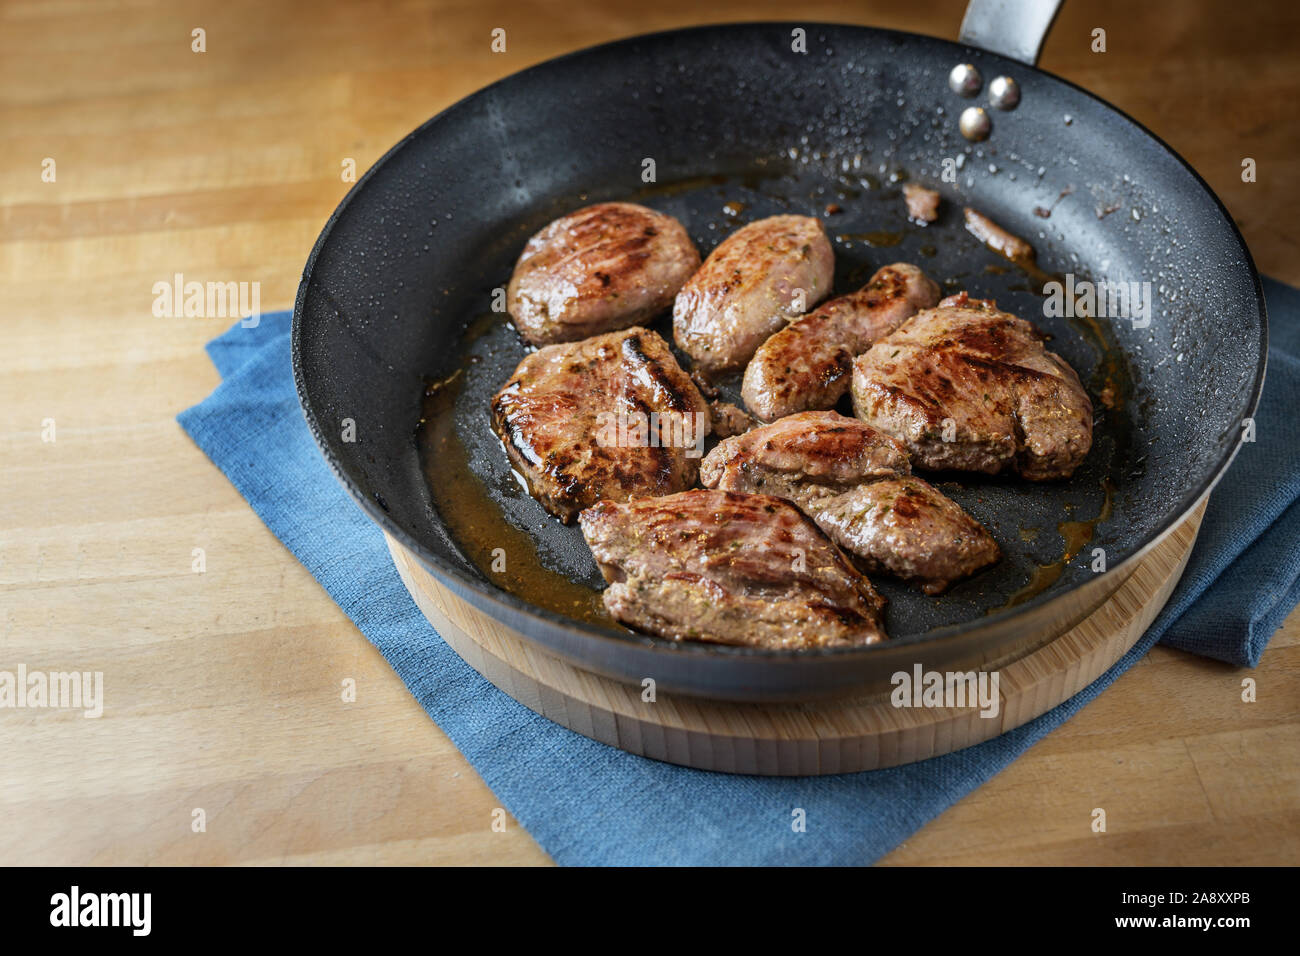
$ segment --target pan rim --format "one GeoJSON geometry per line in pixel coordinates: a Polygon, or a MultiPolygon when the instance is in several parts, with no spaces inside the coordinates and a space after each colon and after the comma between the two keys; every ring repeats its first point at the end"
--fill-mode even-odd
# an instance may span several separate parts
{"type": "MultiPolygon", "coordinates": [[[[622,634],[538,607],[449,563],[425,547],[364,493],[344,470],[326,440],[308,394],[302,363],[303,313],[316,262],[339,220],[370,179],[397,153],[433,125],[504,86],[524,81],[531,74],[585,55],[683,35],[741,29],[817,29],[854,30],[909,42],[918,40],[952,47],[955,53],[974,53],[1017,70],[1027,70],[1070,88],[1132,126],[1187,172],[1220,213],[1240,251],[1251,279],[1259,317],[1260,351],[1249,396],[1241,418],[1252,417],[1257,410],[1266,374],[1269,341],[1267,311],[1261,277],[1243,236],[1225,205],[1200,174],[1164,140],[1126,112],[1071,81],[1050,72],[983,49],[941,37],[867,25],[821,21],[727,21],[637,34],[571,51],[518,70],[452,103],[401,138],[360,177],[327,218],[306,262],[295,298],[291,336],[292,365],[298,402],[320,453],[353,500],[373,522],[459,595],[498,621],[520,616],[548,629],[556,628],[626,650],[714,659],[789,661],[855,657],[922,643],[929,645],[958,640],[984,626],[1004,624],[1080,592],[1085,585],[1081,583],[1057,592],[1050,588],[1024,603],[974,619],[869,645],[795,650],[676,641],[631,631],[622,634]]],[[[1208,476],[1184,494],[1169,517],[1121,562],[1098,576],[1116,582],[1110,593],[1124,581],[1140,560],[1185,520],[1228,471],[1242,443],[1237,441],[1219,458],[1208,476]]]]}

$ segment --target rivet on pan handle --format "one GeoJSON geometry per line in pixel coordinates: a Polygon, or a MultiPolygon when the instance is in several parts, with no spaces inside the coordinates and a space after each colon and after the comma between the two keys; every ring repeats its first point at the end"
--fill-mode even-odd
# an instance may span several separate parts
{"type": "Polygon", "coordinates": [[[1006,56],[1029,65],[1036,64],[1047,34],[1060,8],[1062,0],[970,0],[961,27],[959,38],[960,42],[1006,56]]]}

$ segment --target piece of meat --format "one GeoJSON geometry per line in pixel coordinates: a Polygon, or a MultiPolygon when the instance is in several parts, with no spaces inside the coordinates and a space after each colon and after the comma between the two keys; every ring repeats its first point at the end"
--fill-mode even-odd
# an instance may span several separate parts
{"type": "Polygon", "coordinates": [[[550,345],[525,357],[492,402],[492,422],[514,466],[526,479],[531,492],[549,512],[570,523],[580,510],[602,499],[623,500],[633,497],[669,494],[694,485],[704,441],[711,427],[711,409],[658,333],[637,327],[573,343],[550,345]]]}
{"type": "Polygon", "coordinates": [[[969,232],[992,249],[1011,261],[1033,261],[1035,257],[1034,249],[1028,242],[1009,232],[989,218],[969,207],[963,209],[966,228],[969,232]]]}
{"type": "Polygon", "coordinates": [[[619,503],[603,501],[581,513],[581,529],[609,585],[602,596],[606,607],[617,620],[643,631],[676,640],[691,640],[779,649],[800,649],[871,644],[885,639],[880,612],[885,602],[839,549],[800,510],[781,498],[698,489],[666,497],[619,503]]]}
{"type": "Polygon", "coordinates": [[[764,342],[746,367],[741,394],[748,409],[768,422],[802,410],[831,408],[849,388],[853,360],[879,338],[893,331],[919,309],[933,307],[939,299],[939,287],[912,264],[898,263],[880,268],[861,290],[829,301],[777,332],[764,342]]]}
{"type": "Polygon", "coordinates": [[[712,433],[720,439],[742,434],[754,426],[754,421],[747,413],[733,404],[716,400],[710,402],[712,414],[712,433]]]}
{"type": "Polygon", "coordinates": [[[986,530],[950,499],[924,481],[911,475],[907,452],[899,441],[860,421],[831,412],[806,412],[792,415],[720,443],[704,459],[699,473],[703,485],[730,491],[772,494],[792,501],[839,545],[862,559],[868,571],[884,571],[916,585],[929,594],[939,594],[953,582],[999,560],[1001,551],[986,530]]]}
{"type": "Polygon", "coordinates": [[[940,195],[938,191],[924,187],[918,183],[909,182],[903,185],[903,195],[910,219],[922,223],[932,223],[937,219],[940,200],[940,195]]]}
{"type": "Polygon", "coordinates": [[[600,333],[642,324],[668,308],[683,284],[700,265],[700,256],[686,231],[676,219],[640,205],[617,202],[587,206],[550,223],[528,241],[516,265],[508,287],[507,308],[522,337],[532,345],[579,340],[600,333]]]}
{"type": "Polygon", "coordinates": [[[707,487],[767,494],[794,499],[809,493],[837,493],[868,481],[911,473],[906,450],[897,440],[857,420],[828,410],[798,413],[720,442],[703,460],[700,470],[700,481],[707,487]]]}
{"type": "Polygon", "coordinates": [[[937,308],[918,313],[855,360],[851,388],[856,415],[906,444],[914,466],[934,470],[957,469],[993,474],[1010,469],[1033,481],[1070,476],[1091,448],[1093,408],[1076,372],[1062,359],[1045,348],[1041,334],[1028,322],[1001,311],[991,301],[971,299],[964,293],[943,300],[937,308]]]}
{"type": "Polygon", "coordinates": [[[951,499],[920,478],[910,474],[860,485],[847,492],[815,501],[810,505],[817,524],[838,544],[863,558],[868,571],[885,571],[919,587],[926,594],[935,595],[943,592],[954,582],[1001,560],[1000,550],[988,531],[951,499]]]}
{"type": "Polygon", "coordinates": [[[729,236],[713,251],[677,295],[673,310],[675,343],[707,374],[714,375],[747,363],[761,343],[793,317],[806,312],[829,293],[833,276],[833,250],[819,220],[809,217],[782,215],[755,221],[729,236]]]}

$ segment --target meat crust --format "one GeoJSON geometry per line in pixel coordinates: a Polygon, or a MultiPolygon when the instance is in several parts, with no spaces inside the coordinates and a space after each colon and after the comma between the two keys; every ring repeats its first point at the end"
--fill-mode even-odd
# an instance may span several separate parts
{"type": "Polygon", "coordinates": [[[998,561],[1001,553],[989,533],[957,504],[927,483],[911,474],[906,450],[897,440],[857,420],[829,412],[806,412],[789,416],[720,443],[703,461],[699,477],[705,486],[729,491],[772,494],[793,501],[837,544],[861,558],[868,571],[884,571],[916,585],[929,594],[939,594],[953,582],[998,561]]]}
{"type": "Polygon", "coordinates": [[[791,318],[810,309],[829,293],[833,276],[834,254],[819,219],[783,214],[751,223],[724,239],[677,294],[673,310],[675,342],[705,374],[715,375],[747,363],[759,346],[791,318]]]}
{"type": "Polygon", "coordinates": [[[759,348],[745,370],[741,393],[747,407],[760,418],[768,422],[806,409],[829,409],[848,391],[853,359],[920,309],[933,307],[939,300],[939,287],[912,264],[896,263],[879,269],[860,291],[828,301],[814,311],[799,318],[767,339],[759,348]]]}
{"type": "Polygon", "coordinates": [[[789,502],[776,497],[697,489],[670,496],[619,503],[603,501],[581,513],[581,529],[607,581],[603,599],[610,614],[627,625],[668,638],[778,649],[802,649],[872,644],[885,639],[880,613],[884,602],[869,582],[812,522],[789,502]]]}
{"type": "Polygon", "coordinates": [[[550,345],[526,356],[492,402],[492,423],[516,469],[526,478],[531,493],[553,514],[570,523],[580,510],[604,498],[619,501],[634,497],[669,494],[694,485],[703,441],[711,429],[711,408],[658,334],[636,327],[574,343],[550,345]]]}
{"type": "Polygon", "coordinates": [[[700,264],[699,254],[683,226],[675,218],[636,204],[615,202],[587,206],[550,223],[528,241],[515,267],[508,289],[507,308],[523,339],[534,345],[578,340],[600,333],[644,323],[669,308],[678,291],[700,264]]]}
{"type": "Polygon", "coordinates": [[[1028,322],[1001,311],[990,301],[969,299],[964,292],[914,316],[855,360],[851,386],[857,417],[903,441],[916,467],[939,470],[954,469],[994,474],[1009,469],[1032,481],[1069,477],[1091,448],[1093,408],[1076,372],[1062,358],[1046,349],[1040,333],[1028,322]]]}

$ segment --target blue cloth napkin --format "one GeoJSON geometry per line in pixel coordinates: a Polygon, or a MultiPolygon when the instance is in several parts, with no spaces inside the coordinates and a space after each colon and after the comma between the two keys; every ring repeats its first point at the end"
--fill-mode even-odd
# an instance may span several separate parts
{"type": "Polygon", "coordinates": [[[553,859],[562,864],[866,864],[878,859],[1079,710],[1159,641],[1241,665],[1255,665],[1269,637],[1300,597],[1300,438],[1291,418],[1300,403],[1300,291],[1271,281],[1266,285],[1273,339],[1267,385],[1257,420],[1258,442],[1245,445],[1208,510],[1193,557],[1179,588],[1152,628],[1120,662],[1080,694],[1029,724],[981,745],[909,766],[865,773],[803,778],[758,778],[702,772],[640,758],[584,738],[532,713],[481,678],[440,639],[416,608],[394,570],[381,533],[351,501],[320,456],[298,407],[291,374],[288,313],[268,314],[255,328],[234,327],[207,348],[224,381],[205,401],[179,415],[179,422],[376,647],[506,807],[553,859]],[[806,832],[792,832],[792,808],[806,810],[806,832]]]}

